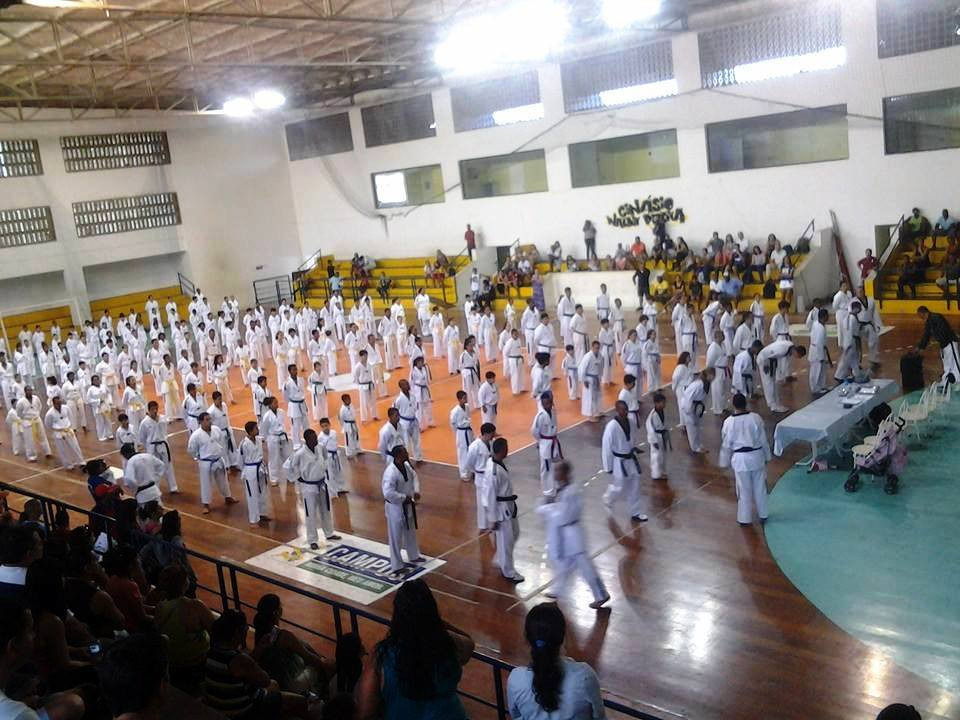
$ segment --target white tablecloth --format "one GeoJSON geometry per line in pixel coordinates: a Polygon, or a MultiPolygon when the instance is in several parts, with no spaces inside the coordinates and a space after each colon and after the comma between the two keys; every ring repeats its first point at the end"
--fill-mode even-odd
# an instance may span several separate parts
{"type": "Polygon", "coordinates": [[[857,395],[863,399],[859,403],[848,409],[842,406],[838,387],[800,410],[793,413],[777,424],[774,434],[774,453],[780,456],[787,447],[794,442],[807,442],[814,446],[828,440],[834,443],[840,442],[851,428],[865,418],[873,408],[896,397],[900,388],[894,380],[886,379],[875,379],[870,383],[878,388],[874,395],[857,395]]]}

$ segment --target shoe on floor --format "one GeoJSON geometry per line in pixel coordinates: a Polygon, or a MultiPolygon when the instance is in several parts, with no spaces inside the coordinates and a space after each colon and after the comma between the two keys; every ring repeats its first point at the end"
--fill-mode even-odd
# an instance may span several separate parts
{"type": "Polygon", "coordinates": [[[599,609],[610,600],[610,596],[608,593],[605,597],[588,604],[591,609],[597,610],[599,609]]]}
{"type": "Polygon", "coordinates": [[[319,547],[318,543],[314,542],[309,544],[311,545],[309,546],[311,550],[315,550],[319,549],[319,547]]]}
{"type": "Polygon", "coordinates": [[[518,574],[510,577],[503,575],[502,577],[507,581],[511,583],[518,584],[524,582],[525,578],[521,575],[518,574]]]}
{"type": "Polygon", "coordinates": [[[644,514],[637,515],[631,516],[631,520],[635,522],[645,522],[649,520],[648,516],[644,514]]]}
{"type": "Polygon", "coordinates": [[[340,540],[341,536],[338,534],[334,534],[327,536],[327,540],[331,541],[340,540]]]}

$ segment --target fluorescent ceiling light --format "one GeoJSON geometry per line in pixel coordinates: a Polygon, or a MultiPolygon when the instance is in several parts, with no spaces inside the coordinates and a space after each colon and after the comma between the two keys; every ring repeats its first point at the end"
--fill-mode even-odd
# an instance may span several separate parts
{"type": "Polygon", "coordinates": [[[100,8],[102,3],[95,0],[22,0],[23,4],[39,7],[48,8],[66,8],[70,9],[79,8],[100,8]]]}
{"type": "Polygon", "coordinates": [[[626,87],[600,92],[599,97],[602,105],[609,107],[641,102],[678,94],[678,87],[676,79],[668,80],[626,87]]]}
{"type": "Polygon", "coordinates": [[[544,115],[544,108],[542,103],[536,103],[527,105],[514,107],[496,111],[491,114],[495,125],[499,126],[535,120],[543,119],[544,115]]]}
{"type": "Polygon", "coordinates": [[[571,29],[566,6],[554,0],[523,0],[501,11],[482,14],[456,24],[435,49],[434,60],[440,67],[456,73],[482,72],[498,65],[540,61],[561,48],[571,29]]]}
{"type": "Polygon", "coordinates": [[[223,113],[232,117],[248,117],[252,115],[255,108],[254,104],[250,99],[242,97],[237,97],[226,100],[223,105],[223,113]]]}
{"type": "Polygon", "coordinates": [[[844,45],[812,53],[770,59],[752,63],[735,66],[734,71],[736,82],[740,84],[791,76],[806,72],[812,72],[833,69],[845,65],[847,58],[847,53],[844,45]]]}
{"type": "Polygon", "coordinates": [[[272,89],[264,89],[256,92],[253,97],[253,102],[259,109],[266,110],[270,110],[278,108],[285,104],[286,98],[282,93],[272,89]]]}
{"type": "Polygon", "coordinates": [[[602,8],[602,16],[605,23],[610,27],[617,29],[624,29],[635,23],[646,21],[658,14],[661,8],[661,0],[604,0],[602,8]]]}
{"type": "Polygon", "coordinates": [[[401,171],[376,174],[374,178],[377,199],[379,203],[383,205],[390,204],[405,204],[407,201],[407,193],[405,183],[405,174],[401,171]]]}

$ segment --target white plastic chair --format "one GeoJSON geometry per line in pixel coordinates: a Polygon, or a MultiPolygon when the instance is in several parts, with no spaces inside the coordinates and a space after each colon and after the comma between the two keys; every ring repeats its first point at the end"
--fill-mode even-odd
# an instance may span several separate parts
{"type": "Polygon", "coordinates": [[[904,432],[908,432],[912,428],[918,440],[922,440],[922,435],[920,431],[920,425],[928,419],[930,411],[929,388],[926,388],[923,392],[918,402],[913,405],[908,405],[902,408],[899,414],[901,419],[905,422],[904,432]]]}
{"type": "Polygon", "coordinates": [[[864,437],[860,444],[853,447],[852,450],[855,460],[859,457],[866,457],[873,449],[879,440],[884,434],[887,429],[893,422],[893,412],[888,417],[881,421],[878,427],[876,435],[864,437]]]}

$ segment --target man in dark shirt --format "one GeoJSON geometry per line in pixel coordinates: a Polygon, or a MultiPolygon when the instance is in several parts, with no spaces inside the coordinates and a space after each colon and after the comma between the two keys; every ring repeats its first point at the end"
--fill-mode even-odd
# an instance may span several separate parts
{"type": "Polygon", "coordinates": [[[946,319],[942,314],[930,312],[926,306],[920,306],[916,312],[924,322],[924,332],[916,347],[917,352],[924,350],[932,339],[936,340],[940,346],[940,353],[943,366],[942,382],[948,382],[953,383],[960,379],[960,351],[957,336],[946,319]]]}
{"type": "Polygon", "coordinates": [[[865,252],[865,256],[859,260],[857,264],[860,270],[861,276],[861,280],[866,280],[872,271],[877,267],[878,263],[877,259],[873,254],[872,249],[867,248],[865,252]]]}
{"type": "Polygon", "coordinates": [[[642,304],[643,298],[649,294],[649,285],[650,271],[642,261],[635,264],[636,270],[632,278],[637,288],[638,298],[640,304],[642,304]]]}
{"type": "Polygon", "coordinates": [[[43,542],[39,533],[31,525],[15,525],[4,529],[0,535],[0,582],[0,598],[12,600],[25,606],[27,601],[26,586],[26,573],[31,564],[43,556],[43,542]]]}
{"type": "Polygon", "coordinates": [[[476,247],[476,242],[475,233],[472,229],[470,224],[467,224],[464,238],[470,261],[473,259],[473,252],[476,247]]]}

